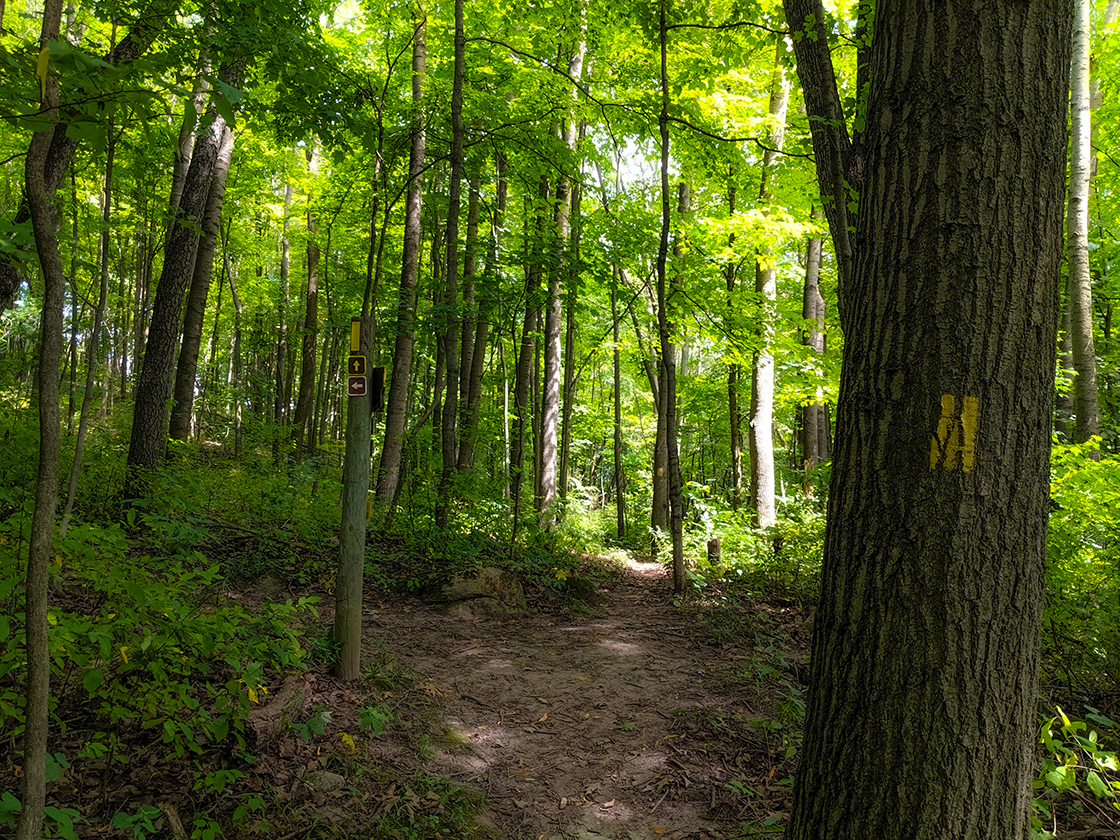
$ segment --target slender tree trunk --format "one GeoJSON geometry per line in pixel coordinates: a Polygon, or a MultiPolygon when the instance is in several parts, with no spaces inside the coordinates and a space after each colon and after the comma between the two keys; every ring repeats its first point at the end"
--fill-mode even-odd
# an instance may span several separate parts
{"type": "Polygon", "coordinates": [[[446,368],[446,385],[442,419],[442,470],[439,484],[435,516],[437,527],[448,528],[451,487],[458,456],[458,434],[460,374],[460,359],[458,343],[458,334],[460,330],[458,290],[458,244],[463,157],[464,129],[462,118],[462,95],[465,53],[465,37],[463,15],[463,0],[455,0],[454,70],[451,106],[452,136],[449,184],[449,201],[445,240],[444,299],[446,322],[442,338],[446,368]]]}
{"type": "MultiPolygon", "coordinates": [[[[40,840],[45,810],[50,666],[48,613],[49,599],[48,581],[57,498],[60,453],[59,376],[62,346],[65,279],[56,234],[57,213],[43,172],[53,133],[49,127],[33,135],[25,161],[24,184],[44,286],[39,353],[39,457],[25,587],[25,623],[27,674],[21,788],[22,811],[16,831],[16,840],[40,840]]],[[[48,62],[42,64],[40,116],[49,126],[58,122],[59,83],[48,62]]],[[[58,40],[62,9],[60,0],[45,0],[39,45],[42,58],[49,56],[49,44],[58,40]]]]}
{"type": "Polygon", "coordinates": [[[398,311],[390,385],[387,399],[385,429],[376,493],[377,501],[391,505],[397,494],[405,427],[405,420],[414,341],[421,226],[421,180],[425,165],[425,143],[424,122],[420,111],[423,95],[426,66],[426,12],[421,4],[415,7],[412,61],[412,101],[415,111],[409,166],[409,184],[406,198],[405,227],[398,301],[398,311]]]}
{"type": "Polygon", "coordinates": [[[1071,303],[1069,297],[1069,284],[1068,277],[1063,289],[1059,331],[1058,364],[1064,379],[1069,383],[1069,387],[1057,392],[1055,396],[1055,431],[1061,442],[1068,443],[1073,441],[1075,428],[1073,390],[1073,380],[1076,374],[1073,367],[1072,348],[1072,338],[1071,303]]]}
{"type": "Polygon", "coordinates": [[[1082,444],[1099,433],[1099,408],[1096,378],[1096,357],[1094,343],[1091,283],[1088,242],[1089,194],[1092,160],[1090,90],[1090,0],[1075,0],[1072,45],[1071,96],[1071,142],[1067,224],[1068,280],[1068,295],[1070,303],[1072,363],[1075,375],[1073,381],[1074,441],[1082,444]]]}
{"type": "MultiPolygon", "coordinates": [[[[89,422],[90,405],[95,384],[100,340],[108,294],[109,272],[110,223],[112,215],[112,189],[116,139],[110,121],[107,130],[106,162],[101,205],[101,220],[102,226],[99,251],[99,295],[87,349],[86,376],[74,454],[69,475],[68,490],[60,530],[62,537],[67,533],[76,496],[77,487],[89,422]]],[[[106,391],[106,400],[111,390],[111,386],[106,391]]]]}
{"type": "Polygon", "coordinates": [[[844,350],[820,599],[815,619],[806,726],[788,840],[867,840],[871,838],[1017,840],[1027,835],[1037,729],[1036,707],[1062,230],[1071,1],[995,0],[980,8],[968,0],[898,0],[874,22],[853,280],[843,288],[844,350]]]}
{"type": "MultiPolygon", "coordinates": [[[[310,425],[315,389],[316,355],[318,340],[318,293],[320,250],[315,237],[318,233],[317,218],[310,205],[310,196],[307,217],[307,235],[306,254],[308,282],[301,348],[301,362],[300,381],[296,404],[294,421],[296,436],[296,454],[297,460],[314,449],[314,428],[310,425]]],[[[307,156],[312,175],[317,175],[318,169],[315,152],[309,149],[307,156]]]]}
{"type": "MultiPolygon", "coordinates": [[[[569,268],[568,241],[570,225],[572,180],[563,168],[555,188],[553,227],[549,237],[553,252],[548,275],[548,288],[544,310],[543,397],[541,415],[540,468],[537,478],[537,502],[542,527],[549,528],[555,523],[558,482],[558,448],[561,378],[561,350],[563,294],[569,268]]],[[[577,133],[570,115],[561,119],[560,139],[567,153],[563,166],[571,166],[577,133]]],[[[585,45],[581,43],[568,53],[568,74],[572,79],[581,76],[585,45]]]]}
{"type": "Polygon", "coordinates": [[[173,391],[174,401],[170,415],[169,436],[178,441],[188,441],[191,431],[199,353],[201,346],[208,295],[213,271],[213,262],[218,240],[227,179],[234,146],[234,129],[226,124],[222,131],[217,157],[214,166],[207,201],[201,222],[201,231],[182,329],[183,334],[173,391]]]}
{"type": "MultiPolygon", "coordinates": [[[[668,480],[668,494],[672,548],[673,588],[677,595],[683,595],[687,583],[685,572],[683,550],[683,502],[677,438],[676,407],[676,367],[674,347],[670,340],[671,330],[668,308],[670,303],[666,291],[667,273],[666,269],[671,227],[671,209],[669,176],[670,140],[668,128],[669,97],[668,64],[668,34],[666,18],[666,0],[660,0],[659,9],[660,71],[661,105],[659,125],[661,164],[660,168],[662,220],[656,267],[657,279],[657,310],[658,328],[661,351],[661,372],[660,393],[664,418],[668,480]]],[[[679,207],[682,213],[688,208],[688,186],[682,183],[679,189],[679,207]]]]}
{"type": "MultiPolygon", "coordinates": [[[[458,403],[460,411],[459,426],[459,443],[457,455],[457,468],[462,471],[470,461],[464,461],[463,452],[467,430],[470,425],[470,396],[478,318],[476,287],[478,264],[477,254],[478,244],[478,224],[480,209],[480,184],[481,178],[479,167],[475,165],[470,177],[463,268],[462,314],[460,320],[460,374],[458,403]]],[[[485,353],[484,345],[477,352],[485,353]]]]}
{"type": "MultiPolygon", "coordinates": [[[[741,365],[737,362],[729,362],[727,382],[729,421],[731,468],[731,487],[730,500],[732,511],[737,512],[741,507],[743,485],[741,411],[739,404],[739,388],[741,365]]],[[[723,267],[728,296],[729,306],[734,306],[734,294],[738,271],[738,263],[732,262],[723,267]]],[[[728,206],[729,218],[733,218],[736,211],[737,190],[734,183],[729,183],[728,194],[728,206]]],[[[734,232],[728,235],[728,248],[733,246],[736,238],[734,232]]]]}
{"type": "Polygon", "coordinates": [[[81,310],[77,285],[79,244],[78,207],[75,172],[71,166],[71,231],[70,264],[69,281],[71,300],[70,310],[71,314],[69,346],[66,354],[68,371],[68,414],[66,430],[67,438],[73,434],[73,423],[77,405],[76,395],[78,356],[78,340],[81,310]]]}
{"type": "MultiPolygon", "coordinates": [[[[761,335],[761,347],[753,353],[751,411],[748,433],[750,453],[750,503],[753,510],[755,525],[762,528],[772,526],[776,520],[775,495],[775,470],[773,444],[774,357],[772,347],[776,314],[776,268],[772,251],[767,247],[760,250],[757,257],[755,276],[755,292],[761,304],[759,331],[761,335]]],[[[763,155],[759,203],[765,209],[771,200],[770,183],[777,154],[782,150],[789,89],[789,82],[781,63],[781,53],[785,48],[784,42],[780,42],[775,58],[769,106],[768,150],[763,155]]]]}
{"type": "Polygon", "coordinates": [[[613,350],[613,386],[614,422],[613,451],[614,485],[616,504],[616,537],[621,542],[626,539],[624,480],[622,461],[621,379],[621,358],[619,336],[619,316],[617,304],[618,286],[618,269],[612,269],[611,299],[613,350]]]}
{"type": "MultiPolygon", "coordinates": [[[[793,48],[810,127],[819,188],[830,230],[837,267],[841,319],[846,318],[842,308],[845,290],[851,274],[854,249],[854,220],[849,217],[850,199],[860,193],[863,175],[862,149],[855,149],[847,131],[844,111],[836,84],[825,14],[821,0],[782,0],[788,29],[793,33],[793,48]]],[[[862,80],[868,65],[861,48],[857,60],[857,90],[867,90],[862,80]]],[[[862,23],[871,4],[861,4],[860,13],[862,23]]]]}
{"type": "MultiPolygon", "coordinates": [[[[167,210],[169,218],[174,218],[182,197],[186,179],[194,149],[196,128],[205,108],[210,91],[208,77],[211,69],[210,62],[204,53],[199,58],[199,68],[194,81],[191,96],[184,101],[184,114],[180,127],[175,150],[170,192],[167,210]]],[[[174,226],[169,226],[166,232],[164,245],[166,249],[174,226]]]]}
{"type": "MultiPolygon", "coordinates": [[[[465,420],[459,452],[459,469],[466,469],[473,463],[477,444],[485,357],[485,350],[488,344],[490,318],[495,306],[498,268],[498,249],[505,212],[508,189],[506,174],[508,168],[505,155],[499,152],[496,160],[497,178],[497,188],[487,255],[485,296],[480,302],[473,347],[469,393],[466,405],[465,420]]],[[[508,461],[508,433],[504,459],[508,461]]],[[[499,340],[499,351],[502,346],[499,340]]],[[[508,477],[508,470],[504,473],[508,477]]]]}
{"type": "MultiPolygon", "coordinates": [[[[572,420],[575,403],[576,370],[575,363],[576,316],[579,283],[578,272],[581,261],[582,218],[580,214],[582,198],[582,188],[578,181],[573,185],[571,203],[571,258],[565,278],[566,289],[564,307],[565,321],[563,361],[563,379],[560,452],[559,461],[559,493],[562,500],[567,498],[570,467],[570,454],[572,431],[572,420]]],[[[580,138],[584,136],[586,126],[581,123],[580,138]]]]}
{"type": "MultiPolygon", "coordinates": [[[[813,326],[803,331],[802,344],[810,348],[814,357],[823,357],[825,348],[824,326],[825,318],[825,302],[820,292],[819,281],[822,246],[822,240],[817,236],[812,236],[807,240],[802,315],[803,320],[813,322],[813,326]]],[[[828,459],[826,428],[827,416],[821,397],[822,389],[818,386],[815,400],[803,406],[801,410],[801,446],[803,458],[802,466],[806,473],[803,489],[804,495],[810,495],[812,490],[809,473],[820,463],[828,459]]],[[[812,208],[811,218],[817,217],[816,208],[812,208]]]]}
{"type": "MultiPolygon", "coordinates": [[[[289,293],[290,265],[289,217],[293,190],[290,181],[285,184],[281,241],[280,286],[277,317],[277,341],[276,350],[274,420],[277,426],[284,426],[288,421],[290,382],[288,359],[288,343],[287,316],[289,293]]],[[[281,446],[278,436],[273,447],[273,455],[276,462],[281,464],[281,449],[286,457],[287,449],[281,446]]]]}
{"type": "Polygon", "coordinates": [[[536,335],[540,325],[541,305],[539,300],[542,272],[540,249],[544,228],[542,215],[550,194],[547,178],[542,176],[539,183],[536,212],[536,238],[531,247],[530,264],[526,273],[525,292],[525,313],[519,351],[516,357],[514,393],[514,423],[510,459],[511,493],[514,503],[515,521],[520,511],[521,489],[523,480],[525,443],[532,425],[531,415],[536,401],[531,401],[531,382],[533,375],[536,335]]]}

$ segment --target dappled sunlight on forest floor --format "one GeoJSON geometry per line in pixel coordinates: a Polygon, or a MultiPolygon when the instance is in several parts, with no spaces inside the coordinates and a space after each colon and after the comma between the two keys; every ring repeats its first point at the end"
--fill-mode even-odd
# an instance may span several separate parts
{"type": "MultiPolygon", "coordinates": [[[[800,610],[784,602],[721,597],[674,607],[669,580],[657,564],[621,566],[580,602],[540,590],[524,616],[500,621],[472,618],[469,610],[444,614],[412,597],[366,591],[361,679],[340,682],[323,662],[254,687],[220,665],[196,672],[190,690],[204,697],[218,685],[252,700],[247,718],[222,740],[211,741],[202,727],[180,738],[173,722],[126,717],[110,725],[92,703],[66,702],[58,711],[64,722],[50,744],[64,766],[48,790],[49,803],[74,815],[74,837],[237,837],[435,840],[523,840],[752,837],[777,832],[786,821],[800,732],[809,632],[800,610]]],[[[255,588],[213,593],[219,602],[237,602],[254,614],[268,612],[268,603],[315,593],[286,591],[283,583],[262,582],[255,588]]],[[[333,599],[323,596],[317,618],[297,629],[314,648],[333,623],[333,599]]],[[[0,773],[7,787],[18,785],[16,765],[4,761],[0,773]]]]}
{"type": "MultiPolygon", "coordinates": [[[[510,838],[556,838],[735,837],[743,823],[785,822],[793,760],[779,705],[787,688],[772,678],[780,672],[752,667],[760,652],[779,644],[790,664],[803,660],[807,636],[765,619],[774,636],[752,631],[748,637],[716,644],[700,622],[669,605],[670,585],[659,567],[648,565],[639,571],[627,570],[597,593],[593,616],[544,612],[500,622],[447,617],[411,601],[377,605],[365,623],[371,647],[381,638],[396,659],[438,690],[443,699],[442,740],[424,769],[480,789],[489,802],[479,818],[510,838]]],[[[413,761],[407,747],[389,741],[378,751],[380,760],[403,769],[413,761]]],[[[742,621],[744,629],[760,622],[742,621]]]]}

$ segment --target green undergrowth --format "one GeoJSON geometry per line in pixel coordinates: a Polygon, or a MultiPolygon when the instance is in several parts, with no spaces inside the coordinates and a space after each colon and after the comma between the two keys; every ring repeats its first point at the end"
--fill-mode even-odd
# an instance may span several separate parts
{"type": "Polygon", "coordinates": [[[1094,444],[1055,446],[1052,462],[1051,485],[1051,512],[1049,520],[1046,573],[1047,597],[1042,632],[1045,676],[1068,709],[1084,702],[1101,705],[1097,697],[1114,695],[1120,683],[1120,476],[1120,456],[1105,456],[1096,461],[1091,456],[1094,444]]]}

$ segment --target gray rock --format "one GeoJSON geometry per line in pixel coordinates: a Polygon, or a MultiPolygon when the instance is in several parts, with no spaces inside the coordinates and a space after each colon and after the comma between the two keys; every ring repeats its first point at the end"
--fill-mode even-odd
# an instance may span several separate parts
{"type": "Polygon", "coordinates": [[[503,619],[522,614],[526,611],[525,597],[520,581],[511,573],[491,567],[486,567],[466,574],[456,575],[446,584],[431,587],[424,594],[424,599],[427,603],[444,607],[449,611],[466,618],[492,618],[503,619]]]}
{"type": "Polygon", "coordinates": [[[324,792],[328,792],[341,789],[346,783],[345,777],[328,771],[319,770],[305,773],[301,780],[304,785],[312,790],[324,792]]]}

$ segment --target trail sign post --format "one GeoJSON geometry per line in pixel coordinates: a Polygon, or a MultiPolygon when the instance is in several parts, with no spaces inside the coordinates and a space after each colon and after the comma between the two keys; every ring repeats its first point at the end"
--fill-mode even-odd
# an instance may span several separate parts
{"type": "Polygon", "coordinates": [[[347,362],[347,392],[348,398],[344,464],[339,565],[337,574],[336,611],[333,636],[340,649],[334,672],[342,679],[355,679],[360,671],[361,625],[364,559],[371,452],[371,414],[369,408],[367,373],[367,356],[373,347],[375,326],[372,317],[352,318],[350,353],[347,362]]]}

